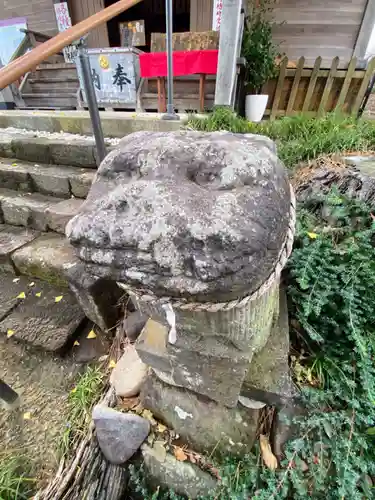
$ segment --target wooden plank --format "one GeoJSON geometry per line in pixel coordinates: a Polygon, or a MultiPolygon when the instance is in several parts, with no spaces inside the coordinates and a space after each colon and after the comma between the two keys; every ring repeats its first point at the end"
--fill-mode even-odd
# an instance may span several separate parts
{"type": "Polygon", "coordinates": [[[196,32],[211,30],[212,28],[213,6],[214,0],[190,0],[190,30],[196,32]]]}
{"type": "Polygon", "coordinates": [[[200,76],[199,89],[199,102],[200,100],[199,108],[200,112],[204,112],[205,96],[205,88],[206,76],[205,74],[201,74],[200,76]]]}
{"type": "Polygon", "coordinates": [[[280,64],[278,80],[274,98],[272,105],[270,117],[272,121],[276,116],[280,99],[280,98],[283,88],[285,77],[286,68],[288,63],[288,58],[284,57],[281,62],[280,64]]]}
{"type": "Polygon", "coordinates": [[[311,77],[307,92],[305,98],[304,103],[302,108],[302,112],[305,112],[309,110],[310,103],[314,90],[318,76],[322,59],[319,55],[316,60],[314,66],[314,68],[311,74],[311,77]]]}
{"type": "Polygon", "coordinates": [[[340,93],[336,106],[336,110],[342,110],[343,107],[345,102],[350,85],[351,82],[354,74],[357,62],[357,58],[353,57],[350,62],[345,79],[344,80],[340,93]]]}
{"type": "Polygon", "coordinates": [[[301,57],[298,62],[297,68],[295,74],[293,83],[289,98],[287,107],[286,112],[287,116],[293,109],[293,108],[299,85],[303,68],[305,62],[305,58],[301,57]]]}
{"type": "Polygon", "coordinates": [[[363,16],[354,47],[352,55],[360,59],[364,59],[366,50],[370,40],[374,25],[375,13],[375,0],[367,0],[366,7],[364,11],[363,16]]]}
{"type": "MultiPolygon", "coordinates": [[[[338,69],[335,73],[335,78],[340,78],[345,79],[347,73],[347,69],[338,69]]],[[[360,69],[353,72],[352,78],[357,79],[355,78],[362,79],[366,69],[360,69]]],[[[313,68],[308,69],[304,68],[301,75],[301,78],[310,78],[313,72],[313,68]]],[[[328,77],[330,70],[320,69],[319,72],[319,77],[328,77]]],[[[286,69],[286,77],[294,77],[296,69],[286,69]]],[[[305,62],[306,65],[306,59],[305,62]]]]}
{"type": "Polygon", "coordinates": [[[326,106],[332,86],[335,73],[337,69],[339,62],[339,57],[335,57],[332,62],[331,68],[328,76],[326,82],[322,97],[320,103],[318,110],[318,116],[322,116],[325,112],[326,110],[326,106]]]}
{"type": "Polygon", "coordinates": [[[373,76],[375,69],[375,58],[373,58],[369,63],[365,74],[363,79],[358,93],[352,109],[351,112],[353,115],[357,114],[361,105],[368,86],[371,78],[373,76]]]}

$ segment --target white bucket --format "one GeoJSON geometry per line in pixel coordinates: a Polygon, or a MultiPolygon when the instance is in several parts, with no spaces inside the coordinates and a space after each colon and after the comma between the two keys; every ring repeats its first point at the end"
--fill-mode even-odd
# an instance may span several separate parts
{"type": "Polygon", "coordinates": [[[245,103],[245,112],[247,120],[254,122],[260,122],[262,119],[267,105],[268,99],[268,95],[261,94],[259,95],[247,95],[245,103]]]}

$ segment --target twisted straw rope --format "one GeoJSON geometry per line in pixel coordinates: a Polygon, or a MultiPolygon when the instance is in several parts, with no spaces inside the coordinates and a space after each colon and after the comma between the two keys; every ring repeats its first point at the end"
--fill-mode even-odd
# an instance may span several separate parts
{"type": "Polygon", "coordinates": [[[245,307],[249,302],[258,298],[271,288],[275,281],[279,279],[282,269],[284,268],[292,250],[295,232],[296,214],[296,204],[294,192],[290,184],[290,191],[291,199],[289,220],[287,233],[276,264],[272,272],[266,281],[255,291],[250,295],[243,298],[236,299],[228,302],[215,303],[211,302],[189,302],[185,299],[176,299],[172,297],[158,297],[151,292],[146,290],[135,290],[130,286],[126,284],[118,282],[118,286],[125,290],[130,295],[143,302],[157,302],[161,304],[167,303],[171,303],[173,308],[177,309],[195,311],[206,311],[210,312],[227,311],[232,309],[245,307]]]}

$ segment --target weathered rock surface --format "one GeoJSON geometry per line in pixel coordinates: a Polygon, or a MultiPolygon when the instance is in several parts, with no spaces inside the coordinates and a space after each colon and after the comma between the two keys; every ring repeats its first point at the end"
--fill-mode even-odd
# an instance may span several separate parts
{"type": "Polygon", "coordinates": [[[0,271],[5,272],[14,272],[14,267],[12,263],[11,256],[14,251],[35,239],[39,234],[38,232],[28,228],[17,227],[6,225],[0,225],[0,271]]]}
{"type": "Polygon", "coordinates": [[[168,328],[150,318],[135,345],[138,353],[143,362],[160,372],[163,379],[163,373],[168,377],[168,381],[174,385],[184,387],[229,407],[233,407],[237,405],[239,395],[249,364],[249,355],[240,351],[233,347],[220,345],[214,340],[196,349],[181,348],[168,343],[168,328]]]}
{"type": "Polygon", "coordinates": [[[171,489],[180,495],[184,495],[190,499],[194,499],[212,494],[217,486],[217,481],[210,475],[191,463],[177,461],[175,457],[168,453],[164,457],[160,457],[158,453],[150,446],[144,444],[142,447],[142,454],[147,472],[148,481],[155,486],[160,486],[167,489],[171,489]]]}
{"type": "Polygon", "coordinates": [[[285,169],[276,156],[274,143],[264,136],[193,132],[161,133],[139,132],[126,137],[117,149],[109,154],[101,165],[88,197],[80,212],[67,226],[68,239],[78,248],[81,260],[93,264],[97,275],[112,273],[113,278],[166,295],[191,296],[205,300],[226,300],[246,294],[254,290],[268,277],[276,262],[287,231],[290,206],[289,184],[285,169]]]}
{"type": "Polygon", "coordinates": [[[159,418],[172,428],[188,443],[196,450],[205,453],[224,456],[228,454],[237,455],[244,455],[249,452],[255,440],[259,415],[259,410],[250,410],[240,406],[230,409],[206,398],[199,396],[188,390],[168,385],[161,381],[153,374],[147,380],[141,392],[141,401],[144,406],[152,411],[155,416],[159,418]]]}
{"type": "Polygon", "coordinates": [[[146,314],[143,314],[139,311],[134,311],[127,316],[123,321],[122,327],[125,334],[128,339],[133,342],[137,339],[149,318],[146,314]]]}
{"type": "Polygon", "coordinates": [[[139,394],[140,391],[147,378],[148,368],[139,357],[135,348],[133,345],[127,345],[123,354],[113,370],[111,374],[110,381],[111,384],[114,388],[117,396],[129,398],[139,394]]]}
{"type": "MultiPolygon", "coordinates": [[[[17,306],[8,311],[8,315],[0,321],[0,334],[6,336],[8,331],[12,331],[12,338],[47,351],[57,351],[64,347],[80,325],[85,317],[75,298],[72,293],[65,289],[59,289],[51,286],[41,281],[22,278],[13,289],[19,291],[14,297],[17,306]],[[16,299],[22,291],[25,295],[25,299],[16,299]],[[56,297],[61,297],[60,301],[56,302],[56,297]]],[[[8,277],[6,281],[6,286],[12,288],[13,284],[8,277]]],[[[4,274],[0,277],[5,279],[4,274]]]]}
{"type": "Polygon", "coordinates": [[[48,227],[52,230],[65,235],[65,228],[67,224],[78,212],[82,204],[82,200],[80,199],[71,198],[71,199],[62,201],[47,208],[46,213],[48,227]]]}
{"type": "Polygon", "coordinates": [[[287,304],[285,291],[281,289],[280,294],[279,314],[276,318],[272,326],[271,333],[267,342],[263,349],[254,355],[248,369],[241,392],[241,394],[255,400],[262,401],[267,404],[282,407],[298,394],[291,377],[288,361],[289,351],[289,326],[287,304]]]}
{"type": "Polygon", "coordinates": [[[108,461],[113,464],[121,464],[129,460],[140,447],[147,437],[150,430],[150,423],[145,419],[137,415],[126,413],[122,413],[102,405],[96,405],[93,410],[92,414],[96,429],[96,432],[100,448],[108,461]]]}

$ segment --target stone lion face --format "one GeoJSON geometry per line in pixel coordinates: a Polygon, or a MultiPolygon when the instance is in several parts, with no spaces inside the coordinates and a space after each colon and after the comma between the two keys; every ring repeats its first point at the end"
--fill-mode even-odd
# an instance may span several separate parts
{"type": "Polygon", "coordinates": [[[221,300],[240,297],[258,288],[268,277],[272,271],[284,242],[288,226],[290,206],[290,194],[287,173],[277,157],[274,142],[263,136],[220,133],[176,132],[172,133],[139,132],[126,137],[102,162],[88,197],[79,214],[71,220],[67,227],[67,236],[78,251],[79,256],[98,274],[151,290],[156,294],[199,298],[205,300],[221,300]]]}

